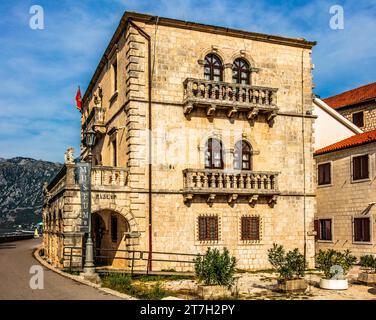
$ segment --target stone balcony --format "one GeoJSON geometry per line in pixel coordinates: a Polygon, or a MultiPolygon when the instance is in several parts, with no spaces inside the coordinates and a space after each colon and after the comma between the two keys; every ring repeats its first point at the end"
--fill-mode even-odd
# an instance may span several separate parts
{"type": "MultiPolygon", "coordinates": [[[[91,174],[91,185],[93,192],[98,191],[105,191],[120,190],[127,186],[128,174],[128,169],[119,167],[93,166],[91,174]]],[[[79,186],[77,181],[76,168],[74,164],[65,164],[60,171],[51,181],[48,185],[46,191],[51,196],[58,194],[62,191],[68,189],[75,189],[79,190],[79,186]]]]}
{"type": "Polygon", "coordinates": [[[214,116],[216,111],[221,109],[224,110],[229,118],[233,117],[239,112],[245,112],[249,121],[253,121],[257,118],[259,114],[264,114],[266,120],[271,127],[273,124],[273,120],[276,116],[278,111],[276,93],[278,89],[224,82],[198,79],[188,78],[184,82],[184,114],[187,115],[191,113],[194,108],[205,108],[207,116],[214,116]]]}
{"type": "Polygon", "coordinates": [[[200,195],[207,196],[207,202],[211,203],[215,200],[216,196],[226,196],[229,204],[233,203],[240,197],[246,197],[251,205],[255,205],[260,196],[267,197],[269,205],[273,206],[276,203],[279,192],[278,185],[278,172],[266,172],[242,170],[243,171],[229,171],[213,169],[186,169],[183,171],[184,187],[183,191],[185,202],[192,201],[195,195],[200,195]]]}

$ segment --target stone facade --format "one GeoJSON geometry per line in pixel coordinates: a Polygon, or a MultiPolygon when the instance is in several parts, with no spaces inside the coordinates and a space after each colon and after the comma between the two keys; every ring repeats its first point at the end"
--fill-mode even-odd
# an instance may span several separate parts
{"type": "MultiPolygon", "coordinates": [[[[93,128],[97,133],[97,142],[93,150],[93,219],[100,214],[99,225],[103,235],[102,247],[121,248],[137,251],[137,256],[147,257],[151,247],[154,260],[170,259],[170,262],[152,261],[152,269],[192,270],[192,265],[175,253],[196,254],[205,252],[208,247],[228,248],[238,261],[238,267],[244,269],[270,268],[266,251],[275,243],[283,244],[287,249],[298,248],[305,253],[310,266],[313,266],[314,248],[313,222],[316,208],[314,189],[315,176],[313,154],[312,78],[311,49],[314,44],[304,40],[267,36],[126,12],[103,58],[83,99],[82,140],[86,128],[93,128]],[[205,169],[205,155],[208,138],[220,139],[222,146],[223,169],[205,169]],[[252,170],[234,171],[235,144],[244,140],[252,149],[252,170]],[[223,68],[223,82],[204,80],[204,58],[211,52],[220,58],[223,68]],[[235,85],[232,81],[232,66],[236,58],[241,58],[251,66],[250,85],[235,85]],[[216,240],[199,240],[199,217],[217,216],[218,227],[216,240]],[[241,240],[241,220],[242,216],[259,217],[259,234],[257,240],[241,240]],[[110,241],[112,215],[124,222],[117,241],[110,241]]],[[[52,262],[66,266],[70,265],[70,257],[54,251],[56,247],[81,247],[85,237],[80,231],[80,192],[74,177],[72,165],[67,164],[64,171],[47,188],[44,214],[46,251],[52,262]]],[[[128,267],[144,269],[148,261],[141,259],[132,263],[127,259],[128,267]]],[[[81,160],[88,158],[88,149],[82,143],[81,160]]],[[[81,259],[76,257],[74,261],[78,267],[81,259]]]]}
{"type": "Polygon", "coordinates": [[[331,231],[332,235],[331,240],[317,240],[316,246],[316,250],[332,248],[341,251],[349,249],[358,257],[365,254],[375,254],[376,252],[374,240],[376,235],[375,221],[376,213],[376,209],[374,205],[376,194],[373,183],[375,178],[376,142],[327,153],[316,155],[315,158],[317,165],[326,163],[330,163],[331,167],[331,183],[326,185],[319,185],[316,192],[317,196],[317,212],[316,219],[327,219],[331,220],[331,231]],[[352,159],[359,155],[369,155],[369,178],[357,181],[353,179],[352,172],[352,159]],[[354,218],[369,218],[370,222],[370,241],[355,241],[354,236],[354,218]]]}
{"type": "Polygon", "coordinates": [[[363,112],[363,119],[364,125],[359,127],[361,129],[365,132],[371,131],[376,129],[376,102],[374,101],[368,101],[368,102],[353,106],[339,108],[335,110],[339,111],[338,112],[350,121],[353,122],[353,115],[354,113],[363,112]]]}

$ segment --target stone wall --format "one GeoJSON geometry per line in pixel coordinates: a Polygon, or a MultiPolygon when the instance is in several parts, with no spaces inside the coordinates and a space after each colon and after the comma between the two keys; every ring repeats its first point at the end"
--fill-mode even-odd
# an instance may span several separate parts
{"type": "Polygon", "coordinates": [[[337,109],[338,112],[349,120],[349,121],[353,122],[353,114],[359,112],[363,111],[364,115],[364,126],[359,128],[366,132],[371,131],[376,129],[376,103],[374,102],[367,102],[356,106],[337,109]]]}

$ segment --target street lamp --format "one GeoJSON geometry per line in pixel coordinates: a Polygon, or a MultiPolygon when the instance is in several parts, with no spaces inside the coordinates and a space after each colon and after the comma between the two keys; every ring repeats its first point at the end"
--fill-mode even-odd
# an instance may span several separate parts
{"type": "Polygon", "coordinates": [[[89,171],[88,175],[89,177],[89,181],[88,185],[89,189],[88,196],[88,211],[89,215],[88,220],[88,237],[86,243],[86,251],[84,267],[84,276],[90,278],[97,278],[97,275],[95,273],[94,257],[93,248],[93,243],[91,231],[91,176],[92,154],[92,149],[95,144],[96,133],[93,129],[89,129],[85,134],[85,141],[88,148],[88,155],[89,171]]]}

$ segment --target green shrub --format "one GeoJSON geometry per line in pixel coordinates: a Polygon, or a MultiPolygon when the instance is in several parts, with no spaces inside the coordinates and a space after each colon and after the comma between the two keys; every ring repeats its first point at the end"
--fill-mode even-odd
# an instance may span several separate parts
{"type": "Polygon", "coordinates": [[[227,248],[224,248],[222,253],[217,249],[210,249],[209,247],[204,256],[200,256],[195,259],[195,273],[198,278],[200,282],[202,282],[206,285],[221,285],[225,286],[230,287],[234,284],[234,278],[236,261],[235,257],[231,257],[227,248]]]}
{"type": "Polygon", "coordinates": [[[320,250],[316,257],[316,267],[324,273],[325,278],[329,279],[334,278],[339,279],[343,279],[347,274],[351,268],[356,262],[357,260],[355,256],[351,255],[351,251],[349,250],[342,252],[337,251],[332,249],[326,250],[320,250]]]}
{"type": "Polygon", "coordinates": [[[129,274],[119,273],[111,273],[102,278],[102,285],[103,287],[107,287],[112,289],[123,293],[127,293],[131,290],[132,286],[132,280],[130,275],[129,274]]]}
{"type": "Polygon", "coordinates": [[[305,274],[306,264],[304,257],[297,248],[293,250],[286,253],[282,245],[273,244],[272,248],[268,250],[268,258],[274,270],[278,273],[280,278],[287,280],[304,277],[305,274]]]}
{"type": "Polygon", "coordinates": [[[360,258],[360,265],[364,268],[369,270],[367,271],[370,271],[376,273],[376,258],[372,255],[365,255],[360,258]]]}

